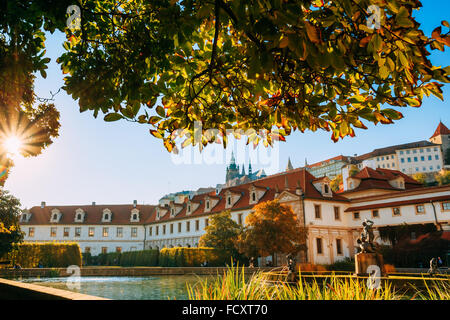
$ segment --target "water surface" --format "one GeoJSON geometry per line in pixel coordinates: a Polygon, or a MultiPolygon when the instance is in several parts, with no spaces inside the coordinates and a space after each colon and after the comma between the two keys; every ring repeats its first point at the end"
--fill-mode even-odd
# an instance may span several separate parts
{"type": "Polygon", "coordinates": [[[164,300],[171,299],[184,300],[188,299],[187,284],[194,285],[207,276],[185,275],[166,275],[162,276],[134,277],[80,277],[79,288],[70,288],[71,283],[67,283],[68,277],[42,278],[31,278],[19,280],[23,282],[60,289],[117,300],[164,300]]]}

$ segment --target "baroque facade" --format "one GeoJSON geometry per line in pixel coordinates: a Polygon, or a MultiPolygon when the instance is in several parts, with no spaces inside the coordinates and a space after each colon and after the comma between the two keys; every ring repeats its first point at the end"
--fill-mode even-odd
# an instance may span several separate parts
{"type": "MultiPolygon", "coordinates": [[[[434,187],[423,187],[407,175],[396,170],[365,168],[355,176],[344,179],[345,191],[341,193],[331,192],[329,177],[316,178],[304,168],[297,168],[235,186],[219,188],[214,191],[201,194],[190,194],[155,206],[134,204],[130,205],[52,206],[41,205],[24,212],[21,221],[22,230],[26,232],[25,241],[29,242],[62,241],[78,241],[83,252],[89,251],[94,255],[102,252],[138,250],[182,246],[197,246],[211,215],[227,210],[231,211],[232,218],[240,224],[245,224],[245,219],[256,204],[277,198],[282,203],[290,205],[296,214],[299,222],[307,231],[307,251],[298,257],[300,261],[321,264],[332,263],[352,256],[356,251],[356,241],[361,231],[362,223],[366,218],[374,221],[376,227],[409,224],[417,224],[432,223],[443,229],[448,229],[450,218],[450,186],[434,187]]],[[[382,242],[379,237],[375,241],[382,242]]]]}

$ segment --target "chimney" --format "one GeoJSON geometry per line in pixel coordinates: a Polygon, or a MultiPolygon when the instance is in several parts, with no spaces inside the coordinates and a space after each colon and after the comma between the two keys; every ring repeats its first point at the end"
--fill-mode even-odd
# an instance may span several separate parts
{"type": "Polygon", "coordinates": [[[44,208],[46,206],[46,202],[42,201],[44,202],[41,202],[41,208],[44,208]]]}
{"type": "Polygon", "coordinates": [[[96,202],[92,202],[92,206],[95,206],[96,204],[96,202]]]}
{"type": "Polygon", "coordinates": [[[137,200],[133,200],[133,207],[136,208],[137,204],[137,200]]]}

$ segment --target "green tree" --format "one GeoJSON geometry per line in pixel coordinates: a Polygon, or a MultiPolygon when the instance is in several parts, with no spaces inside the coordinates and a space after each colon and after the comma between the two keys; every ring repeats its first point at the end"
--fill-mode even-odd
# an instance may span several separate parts
{"type": "MultiPolygon", "coordinates": [[[[73,12],[66,14],[66,8],[75,1],[57,0],[5,0],[0,11],[2,50],[30,45],[30,50],[24,51],[20,66],[29,90],[31,81],[30,72],[39,72],[44,76],[48,60],[43,53],[45,35],[41,32],[42,28],[51,32],[57,29],[66,32],[65,51],[58,59],[65,76],[64,90],[78,101],[81,112],[90,110],[96,118],[102,112],[106,121],[127,120],[150,126],[150,133],[161,140],[170,152],[190,144],[202,146],[215,142],[227,143],[226,129],[247,131],[248,142],[257,144],[261,141],[267,146],[297,130],[330,130],[332,140],[355,135],[355,128],[367,129],[363,122],[388,124],[404,116],[393,108],[409,106],[420,107],[424,96],[434,95],[443,100],[441,86],[449,81],[449,67],[434,66],[429,58],[431,50],[442,50],[450,44],[449,24],[445,21],[429,35],[425,35],[413,15],[423,5],[417,0],[360,0],[338,0],[332,1],[312,0],[280,1],[216,0],[208,2],[187,0],[180,1],[96,0],[77,1],[82,13],[80,28],[68,28],[66,22],[75,16],[73,12]],[[375,26],[369,23],[374,17],[369,5],[378,5],[380,21],[375,26]],[[218,129],[221,136],[214,135],[207,129],[218,129]],[[197,121],[202,123],[201,129],[195,126],[197,121]]],[[[18,67],[13,50],[0,57],[3,67],[11,60],[18,67]]]]}
{"type": "Polygon", "coordinates": [[[231,212],[228,210],[220,213],[212,215],[209,219],[208,225],[205,229],[206,233],[202,235],[199,241],[199,247],[208,247],[220,249],[236,253],[235,241],[242,231],[242,227],[231,218],[231,212]]]}
{"type": "Polygon", "coordinates": [[[246,226],[243,233],[239,236],[238,243],[239,250],[249,256],[263,256],[274,255],[274,253],[296,253],[301,250],[305,250],[306,236],[306,231],[304,227],[300,225],[295,214],[290,206],[281,204],[276,200],[260,203],[254,207],[254,211],[247,216],[246,221],[246,226]]]}
{"type": "Polygon", "coordinates": [[[13,196],[7,191],[0,189],[0,258],[9,252],[13,249],[15,244],[20,243],[23,239],[23,234],[20,229],[19,222],[19,217],[21,213],[20,205],[21,205],[19,200],[13,196]]]}
{"type": "Polygon", "coordinates": [[[442,172],[434,176],[436,180],[440,186],[450,184],[450,171],[448,170],[443,170],[442,172]]]}
{"type": "Polygon", "coordinates": [[[330,185],[333,192],[335,192],[339,191],[340,187],[340,186],[343,182],[343,178],[341,173],[331,180],[330,185]]]}

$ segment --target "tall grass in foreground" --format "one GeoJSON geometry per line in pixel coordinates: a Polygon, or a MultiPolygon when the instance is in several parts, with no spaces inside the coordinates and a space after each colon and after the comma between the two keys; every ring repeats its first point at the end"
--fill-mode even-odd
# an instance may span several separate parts
{"type": "Polygon", "coordinates": [[[241,271],[237,268],[232,267],[227,270],[223,276],[219,276],[214,280],[201,280],[193,286],[188,285],[188,296],[190,300],[395,300],[404,299],[403,295],[396,292],[388,282],[382,282],[380,288],[375,290],[368,288],[365,281],[358,280],[351,277],[338,277],[333,274],[328,277],[311,279],[313,281],[308,281],[300,276],[300,281],[296,284],[292,285],[282,281],[270,281],[270,275],[262,272],[258,272],[249,277],[245,277],[243,267],[241,271]]]}
{"type": "Polygon", "coordinates": [[[416,289],[416,297],[413,297],[423,300],[450,300],[450,282],[433,281],[431,285],[429,285],[425,280],[426,290],[420,290],[416,289]]]}

